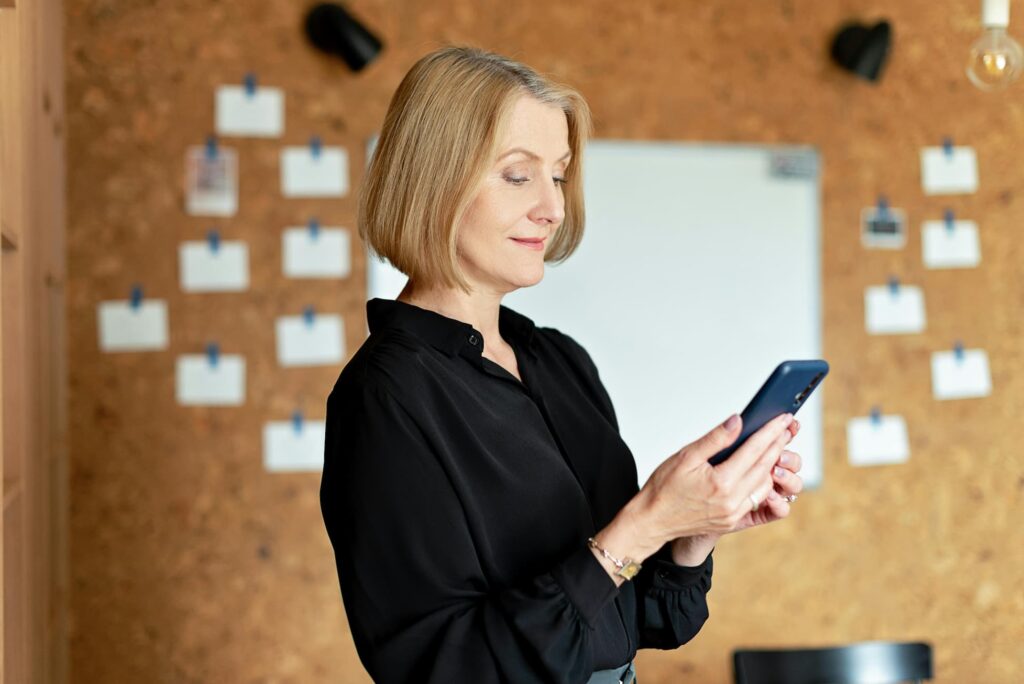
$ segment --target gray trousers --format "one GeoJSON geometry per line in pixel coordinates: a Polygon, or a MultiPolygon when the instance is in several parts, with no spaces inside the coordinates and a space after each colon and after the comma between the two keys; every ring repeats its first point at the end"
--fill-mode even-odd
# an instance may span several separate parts
{"type": "Polygon", "coordinates": [[[636,674],[634,666],[631,662],[619,668],[604,670],[594,672],[588,682],[588,684],[636,684],[636,674]]]}

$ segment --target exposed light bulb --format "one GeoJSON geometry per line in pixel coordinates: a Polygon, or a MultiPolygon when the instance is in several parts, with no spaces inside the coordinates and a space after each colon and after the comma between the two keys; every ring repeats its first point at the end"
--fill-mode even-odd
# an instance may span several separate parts
{"type": "Polygon", "coordinates": [[[1007,32],[1009,21],[1009,0],[982,0],[982,22],[985,32],[971,45],[966,70],[967,75],[975,86],[984,91],[992,91],[1004,89],[1019,76],[1024,66],[1024,50],[1007,32]]]}

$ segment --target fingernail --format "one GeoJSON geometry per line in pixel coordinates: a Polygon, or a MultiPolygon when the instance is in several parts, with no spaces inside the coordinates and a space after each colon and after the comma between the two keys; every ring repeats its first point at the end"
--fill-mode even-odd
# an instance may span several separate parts
{"type": "Polygon", "coordinates": [[[728,418],[723,425],[726,430],[732,432],[738,425],[740,420],[738,415],[734,414],[728,418]]]}
{"type": "Polygon", "coordinates": [[[789,453],[785,452],[780,456],[779,463],[782,465],[786,465],[790,463],[792,459],[789,453]]]}
{"type": "Polygon", "coordinates": [[[776,466],[773,471],[775,477],[781,479],[786,476],[787,471],[780,467],[776,466]]]}

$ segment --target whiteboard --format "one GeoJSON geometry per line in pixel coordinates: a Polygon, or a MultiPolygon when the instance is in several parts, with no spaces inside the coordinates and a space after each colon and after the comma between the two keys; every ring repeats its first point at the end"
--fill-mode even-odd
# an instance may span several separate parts
{"type": "MultiPolygon", "coordinates": [[[[743,407],[780,360],[822,357],[819,155],[811,148],[602,141],[593,141],[587,148],[583,170],[588,227],[578,251],[564,263],[549,267],[541,284],[509,294],[502,303],[533,319],[537,325],[555,327],[576,339],[592,356],[615,407],[622,436],[636,459],[640,484],[667,457],[743,407]]],[[[801,432],[791,447],[804,457],[803,477],[808,487],[818,486],[822,478],[822,397],[827,381],[800,410],[801,432]]],[[[388,264],[369,258],[370,296],[394,298],[405,282],[388,264]]]]}

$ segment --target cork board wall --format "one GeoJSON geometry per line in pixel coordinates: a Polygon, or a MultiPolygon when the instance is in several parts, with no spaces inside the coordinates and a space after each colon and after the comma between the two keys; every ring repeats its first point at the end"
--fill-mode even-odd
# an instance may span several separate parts
{"type": "Polygon", "coordinates": [[[731,681],[729,654],[738,645],[830,644],[868,639],[929,640],[936,646],[937,682],[1018,682],[1024,669],[1024,455],[1024,364],[1020,222],[1024,209],[1024,168],[1018,162],[1024,134],[1024,87],[984,96],[963,77],[963,58],[979,30],[976,1],[756,0],[555,3],[530,0],[351,1],[350,6],[387,43],[382,57],[359,76],[308,49],[300,32],[302,4],[280,0],[249,2],[67,0],[68,205],[68,307],[71,453],[72,674],[74,682],[367,682],[347,634],[333,563],[317,504],[317,474],[270,474],[261,467],[260,434],[265,420],[286,420],[296,406],[318,419],[338,368],[281,369],[274,358],[273,319],[309,306],[344,315],[350,353],[362,340],[365,261],[355,248],[351,276],[340,283],[287,280],[280,274],[280,230],[314,215],[354,228],[354,200],[284,200],[279,192],[277,158],[281,144],[304,144],[312,133],[350,150],[353,187],[358,185],[365,141],[378,128],[391,92],[414,59],[445,42],[474,44],[511,55],[578,87],[592,104],[601,138],[811,144],[823,158],[824,353],[833,365],[825,408],[825,487],[800,499],[789,522],[722,541],[718,550],[710,622],[695,640],[677,652],[641,654],[639,661],[644,684],[731,681]],[[196,219],[182,212],[183,152],[211,132],[214,87],[239,81],[247,70],[286,90],[286,130],[282,140],[232,140],[242,159],[240,212],[228,220],[196,219]],[[951,200],[923,195],[917,154],[946,136],[977,148],[982,186],[977,194],[955,198],[955,210],[981,225],[982,267],[965,271],[928,271],[921,264],[920,221],[940,216],[951,200]],[[101,354],[97,345],[96,306],[102,300],[124,298],[135,281],[169,304],[170,346],[163,353],[101,354]],[[210,336],[248,361],[247,403],[241,408],[185,408],[174,403],[174,357],[199,352],[210,336]],[[177,246],[186,239],[202,239],[209,227],[250,244],[251,291],[241,294],[186,296],[177,283],[177,246]],[[839,72],[827,60],[828,37],[841,22],[853,17],[893,21],[895,49],[883,82],[874,87],[839,72]],[[912,456],[907,465],[855,470],[846,464],[845,424],[877,404],[908,419],[912,456]],[[873,338],[864,331],[863,290],[893,273],[926,289],[929,319],[923,334],[873,338]],[[989,351],[995,392],[987,400],[932,401],[928,356],[958,339],[989,351]],[[867,252],[860,247],[857,217],[882,192],[909,214],[911,238],[903,251],[867,252]]]}

